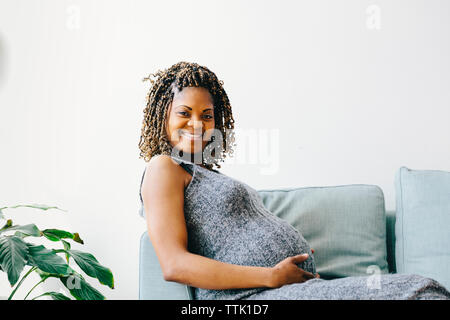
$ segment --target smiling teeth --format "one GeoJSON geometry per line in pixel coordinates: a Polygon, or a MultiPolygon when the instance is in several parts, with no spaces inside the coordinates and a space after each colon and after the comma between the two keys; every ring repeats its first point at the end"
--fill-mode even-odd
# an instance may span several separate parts
{"type": "Polygon", "coordinates": [[[201,138],[202,136],[201,134],[197,135],[193,135],[188,133],[182,132],[181,135],[184,136],[188,137],[189,138],[195,138],[193,139],[197,138],[201,138]]]}

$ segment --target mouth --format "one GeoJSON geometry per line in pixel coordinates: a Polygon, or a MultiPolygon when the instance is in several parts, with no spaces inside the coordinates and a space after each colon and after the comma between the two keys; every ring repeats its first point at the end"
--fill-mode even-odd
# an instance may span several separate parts
{"type": "Polygon", "coordinates": [[[180,131],[180,136],[184,137],[190,140],[201,140],[203,135],[201,134],[191,134],[187,132],[183,131],[180,131]]]}

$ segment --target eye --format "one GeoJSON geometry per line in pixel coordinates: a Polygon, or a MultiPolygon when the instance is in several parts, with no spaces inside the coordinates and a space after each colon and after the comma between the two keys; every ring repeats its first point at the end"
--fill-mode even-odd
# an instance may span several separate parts
{"type": "MultiPolygon", "coordinates": [[[[184,116],[189,116],[189,113],[185,111],[181,111],[177,113],[181,115],[184,116]]],[[[213,119],[213,116],[211,115],[207,115],[209,114],[203,116],[207,117],[205,118],[208,119],[213,119]]]]}

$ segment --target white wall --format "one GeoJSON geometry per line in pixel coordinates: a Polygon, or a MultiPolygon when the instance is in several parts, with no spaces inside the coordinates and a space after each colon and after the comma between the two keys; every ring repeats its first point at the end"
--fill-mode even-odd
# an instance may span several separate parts
{"type": "MultiPolygon", "coordinates": [[[[258,189],[268,188],[334,185],[361,183],[378,185],[385,191],[386,209],[395,209],[394,174],[401,165],[416,169],[434,169],[450,171],[450,33],[450,2],[433,0],[383,1],[122,1],[0,0],[0,206],[27,203],[45,203],[67,209],[69,213],[46,213],[23,209],[9,214],[18,222],[35,222],[40,227],[59,227],[79,232],[86,244],[75,248],[93,253],[101,263],[111,268],[115,277],[116,289],[112,290],[89,280],[110,299],[136,299],[138,295],[138,242],[146,224],[138,215],[139,202],[138,189],[144,163],[138,156],[138,144],[148,83],[140,82],[145,75],[183,60],[196,62],[208,67],[222,79],[233,106],[237,130],[262,133],[261,129],[278,130],[279,138],[278,149],[272,148],[273,164],[263,165],[258,154],[254,164],[228,163],[222,171],[258,189]],[[261,170],[268,167],[276,168],[272,175],[264,175],[261,170]]],[[[10,291],[4,273],[0,278],[0,297],[10,291]]],[[[249,147],[238,135],[238,155],[249,147]]]]}

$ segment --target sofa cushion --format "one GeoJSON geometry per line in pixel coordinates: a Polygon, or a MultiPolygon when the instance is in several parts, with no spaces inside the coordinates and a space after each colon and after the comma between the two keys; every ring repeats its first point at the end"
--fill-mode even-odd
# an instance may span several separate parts
{"type": "Polygon", "coordinates": [[[317,271],[323,279],[330,279],[351,276],[366,276],[376,272],[380,274],[388,273],[386,246],[386,229],[384,196],[382,191],[379,187],[372,185],[359,185],[353,185],[262,190],[258,191],[266,208],[277,216],[288,221],[301,233],[315,251],[314,255],[317,271]]]}
{"type": "Polygon", "coordinates": [[[396,195],[396,213],[397,217],[396,226],[396,254],[397,272],[418,274],[434,279],[450,289],[450,172],[434,170],[412,170],[406,167],[401,167],[396,173],[395,179],[396,195]]]}

